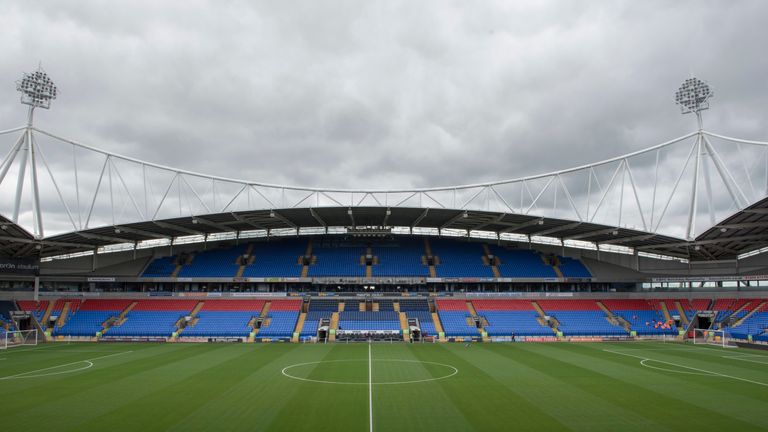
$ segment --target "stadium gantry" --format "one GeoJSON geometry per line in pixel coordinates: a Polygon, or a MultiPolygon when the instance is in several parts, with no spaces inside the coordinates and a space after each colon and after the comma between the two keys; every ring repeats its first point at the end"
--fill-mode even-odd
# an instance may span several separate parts
{"type": "Polygon", "coordinates": [[[35,108],[49,108],[58,90],[43,70],[26,75],[16,84],[29,111],[27,125],[0,132],[0,137],[15,137],[0,167],[0,190],[13,200],[0,202],[0,218],[4,290],[12,293],[15,306],[40,323],[37,328],[49,337],[197,339],[216,338],[283,340],[389,337],[409,338],[414,334],[441,338],[546,338],[674,336],[702,325],[723,329],[753,323],[742,337],[760,339],[766,301],[750,288],[762,284],[766,260],[760,255],[745,265],[739,259],[768,245],[768,143],[729,137],[704,130],[701,114],[713,93],[707,84],[693,77],[685,81],[675,96],[684,113],[695,113],[699,129],[684,136],[621,156],[573,168],[493,182],[443,187],[403,189],[340,189],[278,185],[196,173],[123,156],[65,138],[33,125],[35,108]],[[696,292],[707,284],[720,289],[729,281],[749,292],[696,292]],[[651,298],[642,289],[673,287],[689,290],[651,298]],[[657,263],[647,269],[639,267],[640,256],[657,263]],[[146,292],[171,298],[147,301],[146,292]],[[562,301],[548,298],[561,294],[579,298],[562,301]],[[324,299],[336,293],[360,298],[324,299]],[[207,300],[177,299],[191,294],[207,300]],[[455,297],[435,301],[428,296],[455,297]],[[510,294],[527,299],[509,301],[510,294]],[[97,265],[97,255],[107,257],[97,265]]]}
{"type": "Polygon", "coordinates": [[[694,112],[698,119],[698,130],[643,150],[576,167],[500,181],[441,187],[402,189],[342,189],[280,185],[208,175],[157,164],[114,153],[62,137],[33,124],[34,109],[49,107],[57,89],[41,69],[18,82],[23,102],[29,105],[28,124],[0,132],[1,137],[20,137],[6,142],[8,151],[0,166],[0,191],[13,199],[0,203],[3,230],[2,247],[17,256],[51,256],[93,250],[104,246],[228,233],[236,236],[253,231],[272,232],[371,228],[375,231],[403,227],[410,231],[425,228],[468,235],[481,232],[496,238],[518,234],[516,240],[540,237],[623,246],[641,252],[677,257],[694,261],[731,259],[767,245],[768,143],[735,138],[704,130],[700,111],[708,107],[709,87],[697,79],[686,80],[675,97],[684,112],[694,112]]]}

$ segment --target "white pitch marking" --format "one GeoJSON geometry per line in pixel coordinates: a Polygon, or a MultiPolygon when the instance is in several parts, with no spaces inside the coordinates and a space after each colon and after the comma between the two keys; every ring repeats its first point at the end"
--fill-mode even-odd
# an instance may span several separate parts
{"type": "MultiPolygon", "coordinates": [[[[449,378],[455,376],[459,372],[457,368],[451,365],[427,361],[399,359],[376,359],[375,362],[398,362],[411,363],[430,364],[452,369],[451,373],[440,377],[406,381],[382,382],[373,382],[372,385],[401,385],[437,381],[449,378]]],[[[300,363],[295,364],[284,367],[281,372],[286,377],[297,380],[325,384],[352,385],[368,385],[368,382],[348,382],[320,380],[299,377],[289,374],[287,371],[293,368],[304,366],[326,363],[345,362],[363,362],[368,361],[365,359],[344,359],[340,360],[328,360],[300,363]]]]}
{"type": "Polygon", "coordinates": [[[369,420],[370,432],[373,432],[373,400],[372,391],[373,387],[372,378],[372,363],[371,344],[369,341],[368,348],[368,370],[369,374],[368,378],[369,394],[369,420]]]}
{"type": "MultiPolygon", "coordinates": [[[[765,383],[751,380],[744,378],[728,375],[706,370],[683,365],[677,364],[676,363],[659,360],[649,358],[605,349],[602,350],[604,351],[648,361],[652,361],[692,370],[705,373],[710,374],[714,376],[718,376],[755,384],[763,386],[768,388],[768,383],[765,383]]],[[[647,366],[644,363],[643,366],[647,366]]]]}
{"type": "Polygon", "coordinates": [[[77,372],[94,367],[92,361],[128,353],[132,353],[134,351],[126,351],[93,358],[69,363],[21,373],[9,376],[0,377],[0,380],[31,378],[54,375],[77,372]],[[73,365],[80,363],[88,363],[87,366],[72,370],[41,374],[36,374],[36,373],[73,365]]]}
{"type": "Polygon", "coordinates": [[[67,346],[70,344],[62,344],[60,345],[56,344],[52,344],[50,345],[45,345],[33,348],[23,349],[19,348],[9,351],[9,353],[23,352],[46,349],[62,346],[67,346]]]}
{"type": "Polygon", "coordinates": [[[648,364],[645,362],[652,361],[656,361],[651,359],[645,359],[640,361],[640,364],[644,366],[649,368],[663,371],[676,373],[693,375],[708,376],[714,376],[708,373],[693,372],[681,371],[676,370],[657,367],[648,364]]]}
{"type": "Polygon", "coordinates": [[[726,356],[722,356],[722,358],[736,360],[744,361],[759,364],[768,365],[768,357],[766,356],[754,354],[737,354],[739,355],[726,356]],[[756,360],[758,358],[766,361],[762,361],[756,360]]]}

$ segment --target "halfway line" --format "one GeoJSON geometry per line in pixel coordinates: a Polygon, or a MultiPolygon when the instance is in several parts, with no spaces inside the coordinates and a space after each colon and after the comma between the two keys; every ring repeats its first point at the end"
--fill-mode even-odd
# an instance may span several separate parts
{"type": "Polygon", "coordinates": [[[369,340],[368,351],[368,356],[369,388],[369,424],[370,432],[373,432],[373,410],[372,387],[372,363],[371,344],[369,340]]]}

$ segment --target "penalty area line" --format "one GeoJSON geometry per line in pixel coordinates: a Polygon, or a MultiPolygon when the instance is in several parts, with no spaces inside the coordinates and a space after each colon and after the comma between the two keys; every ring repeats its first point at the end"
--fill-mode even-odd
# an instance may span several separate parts
{"type": "Polygon", "coordinates": [[[744,378],[733,376],[716,372],[683,365],[671,362],[634,355],[611,350],[603,349],[603,351],[624,356],[636,358],[641,360],[641,365],[648,367],[644,362],[651,361],[700,372],[714,376],[718,376],[755,384],[768,387],[768,383],[765,383],[744,378]]]}
{"type": "Polygon", "coordinates": [[[4,377],[0,377],[0,380],[4,380],[26,378],[30,378],[53,375],[76,372],[94,367],[93,361],[106,358],[134,352],[132,351],[125,351],[108,355],[87,359],[63,364],[21,373],[4,377]],[[37,375],[32,375],[42,372],[73,365],[79,364],[82,363],[87,363],[87,366],[77,369],[69,371],[48,373],[37,375]]]}

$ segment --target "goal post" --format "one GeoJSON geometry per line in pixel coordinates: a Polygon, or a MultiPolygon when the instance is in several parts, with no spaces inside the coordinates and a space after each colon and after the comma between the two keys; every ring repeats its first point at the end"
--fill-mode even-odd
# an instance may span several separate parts
{"type": "Polygon", "coordinates": [[[720,346],[724,348],[733,347],[734,346],[724,330],[700,329],[693,329],[693,339],[692,337],[693,344],[702,345],[711,345],[720,346]]]}
{"type": "Polygon", "coordinates": [[[21,346],[34,346],[38,345],[38,332],[35,328],[31,330],[27,330],[7,331],[1,334],[0,335],[0,349],[6,349],[21,346]]]}

